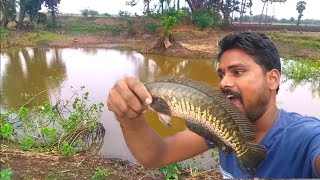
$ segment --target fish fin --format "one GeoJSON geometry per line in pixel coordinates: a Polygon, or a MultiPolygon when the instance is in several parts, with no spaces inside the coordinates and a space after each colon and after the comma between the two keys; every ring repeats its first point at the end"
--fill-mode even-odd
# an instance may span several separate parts
{"type": "Polygon", "coordinates": [[[246,171],[251,175],[254,175],[257,167],[260,163],[260,162],[266,158],[267,153],[267,149],[263,146],[257,144],[249,143],[249,150],[241,156],[238,156],[238,164],[240,168],[241,172],[246,171]]]}
{"type": "Polygon", "coordinates": [[[171,125],[170,121],[171,117],[161,113],[158,113],[159,120],[167,127],[170,128],[171,126],[171,125]]]}
{"type": "Polygon", "coordinates": [[[159,82],[167,82],[178,83],[184,85],[202,92],[212,99],[225,110],[220,112],[218,112],[217,115],[226,116],[231,116],[231,117],[238,126],[240,131],[243,136],[247,141],[254,140],[256,136],[255,131],[256,133],[256,131],[253,125],[248,118],[241,113],[239,109],[233,105],[229,99],[221,92],[221,90],[214,88],[205,83],[188,79],[174,77],[166,76],[168,77],[163,77],[157,80],[159,82]]]}
{"type": "Polygon", "coordinates": [[[149,105],[152,110],[159,113],[169,116],[171,116],[170,106],[169,108],[169,106],[163,98],[159,97],[152,97],[153,100],[151,104],[149,105]]]}
{"type": "Polygon", "coordinates": [[[196,122],[195,122],[192,120],[187,119],[186,121],[185,119],[185,123],[189,130],[197,134],[205,139],[210,142],[211,142],[227,155],[231,155],[233,149],[227,145],[222,141],[221,141],[219,137],[215,135],[214,134],[210,129],[210,128],[203,124],[196,122]]]}

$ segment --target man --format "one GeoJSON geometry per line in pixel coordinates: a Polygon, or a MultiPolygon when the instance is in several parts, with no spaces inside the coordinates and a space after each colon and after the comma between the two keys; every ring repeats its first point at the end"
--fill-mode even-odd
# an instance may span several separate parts
{"type": "MultiPolygon", "coordinates": [[[[302,116],[296,113],[289,113],[282,109],[278,109],[276,105],[276,95],[279,89],[281,69],[280,59],[276,47],[264,34],[258,34],[251,32],[245,32],[226,36],[219,43],[220,50],[218,56],[219,63],[217,73],[221,79],[220,89],[242,113],[250,119],[256,129],[256,138],[251,142],[263,145],[268,149],[267,156],[257,167],[255,177],[262,178],[320,178],[320,121],[314,117],[302,116]]],[[[116,83],[111,90],[107,102],[109,110],[113,111],[120,124],[126,142],[133,155],[144,167],[151,168],[160,167],[187,159],[206,151],[214,146],[190,130],[186,130],[166,139],[159,136],[146,122],[143,115],[147,105],[152,102],[152,98],[142,83],[133,77],[128,77],[116,83]]],[[[238,168],[235,154],[228,156],[221,152],[219,152],[221,172],[225,178],[253,178],[247,174],[242,174],[238,168]]]]}

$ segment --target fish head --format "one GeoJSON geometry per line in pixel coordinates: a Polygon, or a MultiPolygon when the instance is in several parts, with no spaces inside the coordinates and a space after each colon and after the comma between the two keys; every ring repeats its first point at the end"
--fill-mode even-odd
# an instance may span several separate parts
{"type": "Polygon", "coordinates": [[[170,107],[166,101],[163,98],[159,97],[152,97],[152,102],[149,106],[149,107],[152,111],[157,112],[160,120],[166,127],[171,127],[170,120],[172,118],[170,118],[172,114],[171,115],[170,107]]]}

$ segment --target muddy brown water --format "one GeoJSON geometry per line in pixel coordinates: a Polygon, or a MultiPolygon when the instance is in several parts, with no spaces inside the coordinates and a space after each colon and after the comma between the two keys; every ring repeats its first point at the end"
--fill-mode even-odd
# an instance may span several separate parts
{"type": "MultiPolygon", "coordinates": [[[[36,103],[40,103],[49,100],[54,101],[59,97],[62,99],[68,99],[72,94],[71,85],[75,90],[85,85],[85,90],[90,93],[89,98],[91,103],[96,103],[103,102],[106,106],[107,96],[110,88],[119,80],[128,75],[136,77],[143,82],[147,82],[152,81],[161,76],[174,76],[188,78],[204,82],[214,87],[218,87],[219,79],[215,72],[216,63],[210,60],[178,58],[150,55],[145,55],[132,51],[123,51],[111,49],[95,48],[64,48],[60,49],[48,48],[21,48],[19,49],[13,49],[0,55],[1,61],[1,109],[4,110],[10,108],[17,109],[22,106],[25,102],[23,95],[30,94],[44,90],[48,90],[41,94],[36,103]]],[[[282,81],[281,87],[277,97],[277,102],[278,106],[289,111],[295,111],[307,115],[320,116],[320,93],[320,89],[315,89],[311,83],[293,84],[293,80],[287,79],[282,81]]],[[[103,146],[101,152],[105,157],[112,158],[118,158],[132,162],[136,162],[128,149],[124,140],[118,123],[111,112],[105,107],[101,117],[101,121],[104,125],[106,132],[103,146]]],[[[162,136],[170,136],[177,132],[185,129],[184,121],[180,119],[175,120],[171,129],[169,129],[162,125],[154,113],[147,113],[146,116],[150,125],[162,136]]],[[[191,159],[185,162],[190,163],[194,163],[206,169],[212,168],[216,165],[215,160],[211,158],[211,151],[198,156],[195,161],[191,159]]]]}

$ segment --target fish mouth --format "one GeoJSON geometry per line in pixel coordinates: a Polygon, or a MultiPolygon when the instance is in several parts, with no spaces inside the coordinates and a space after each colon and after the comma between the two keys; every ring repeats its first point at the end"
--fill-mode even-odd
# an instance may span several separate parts
{"type": "Polygon", "coordinates": [[[242,100],[241,96],[239,92],[232,91],[231,89],[223,89],[222,92],[232,103],[233,104],[238,108],[239,108],[242,101],[242,100]]]}

